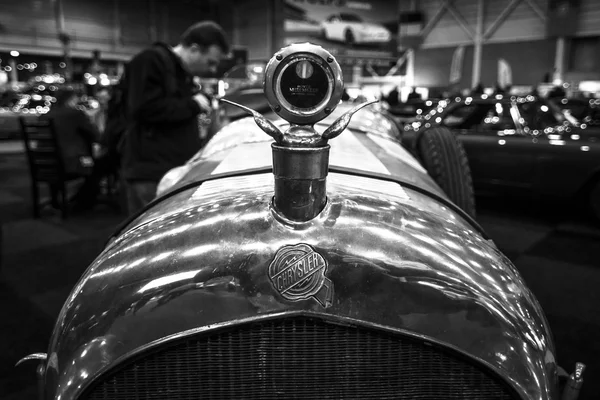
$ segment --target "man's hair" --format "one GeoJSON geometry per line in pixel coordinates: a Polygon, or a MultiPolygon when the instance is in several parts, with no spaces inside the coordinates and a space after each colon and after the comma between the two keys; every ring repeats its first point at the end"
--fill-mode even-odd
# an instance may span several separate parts
{"type": "Polygon", "coordinates": [[[212,21],[202,21],[190,26],[182,35],[179,43],[186,47],[196,44],[204,48],[206,48],[212,45],[217,45],[226,55],[229,51],[229,45],[224,30],[216,23],[212,21]]]}

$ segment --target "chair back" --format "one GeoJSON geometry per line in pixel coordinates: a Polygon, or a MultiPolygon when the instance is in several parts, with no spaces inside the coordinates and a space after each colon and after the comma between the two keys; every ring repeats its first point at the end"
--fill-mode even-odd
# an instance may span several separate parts
{"type": "Polygon", "coordinates": [[[41,182],[58,183],[65,181],[65,171],[63,159],[58,141],[53,119],[43,118],[32,119],[21,117],[20,120],[25,147],[30,169],[31,176],[34,182],[41,182]]]}

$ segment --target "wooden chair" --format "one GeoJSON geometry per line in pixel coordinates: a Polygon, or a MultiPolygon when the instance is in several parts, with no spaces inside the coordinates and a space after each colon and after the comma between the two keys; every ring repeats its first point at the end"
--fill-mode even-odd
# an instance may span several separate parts
{"type": "Polygon", "coordinates": [[[20,120],[25,147],[30,170],[33,207],[33,214],[35,218],[39,218],[41,209],[39,185],[44,183],[48,185],[50,191],[52,204],[55,208],[60,208],[63,219],[68,217],[68,205],[67,182],[82,178],[78,176],[68,176],[65,171],[63,159],[59,145],[55,128],[52,119],[29,119],[22,117],[20,120]]]}

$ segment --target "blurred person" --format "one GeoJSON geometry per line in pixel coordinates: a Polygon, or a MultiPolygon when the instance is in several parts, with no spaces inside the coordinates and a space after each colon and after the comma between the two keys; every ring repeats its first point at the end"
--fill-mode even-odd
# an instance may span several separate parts
{"type": "Polygon", "coordinates": [[[508,94],[510,90],[510,86],[502,87],[498,81],[495,85],[493,94],[496,95],[503,95],[508,94]]]}
{"type": "Polygon", "coordinates": [[[89,175],[93,166],[93,145],[99,141],[99,132],[90,120],[86,113],[82,111],[77,107],[78,101],[78,95],[73,89],[63,89],[57,93],[55,103],[45,117],[53,121],[57,136],[58,144],[61,150],[66,173],[70,175],[89,175]]]}
{"type": "Polygon", "coordinates": [[[482,84],[483,83],[479,83],[472,89],[471,94],[472,95],[480,95],[484,94],[484,88],[482,84]]]}
{"type": "Polygon", "coordinates": [[[412,91],[408,94],[407,101],[416,100],[421,100],[421,95],[416,91],[416,87],[413,87],[412,91]]]}
{"type": "Polygon", "coordinates": [[[126,90],[127,124],[122,147],[122,173],[126,189],[128,212],[132,214],[141,209],[155,197],[158,182],[167,171],[183,164],[200,149],[202,141],[199,135],[199,114],[210,114],[212,110],[209,99],[201,93],[195,93],[193,76],[201,77],[216,73],[217,66],[229,51],[229,44],[223,29],[215,22],[205,21],[190,26],[182,35],[178,45],[171,47],[163,43],[157,43],[137,54],[125,68],[126,90]]]}
{"type": "Polygon", "coordinates": [[[62,155],[66,174],[75,177],[86,177],[84,182],[73,199],[75,210],[92,208],[95,202],[98,191],[99,180],[103,173],[104,166],[94,155],[94,146],[98,145],[100,135],[97,128],[91,121],[88,115],[78,107],[78,96],[73,89],[62,89],[56,96],[56,102],[50,110],[43,118],[51,119],[54,125],[62,155]]]}
{"type": "Polygon", "coordinates": [[[542,83],[550,83],[551,81],[551,74],[550,72],[546,72],[542,78],[542,83]]]}
{"type": "Polygon", "coordinates": [[[395,87],[389,92],[387,97],[386,99],[387,103],[391,106],[397,106],[399,103],[399,91],[397,86],[393,86],[395,87]]]}
{"type": "Polygon", "coordinates": [[[97,91],[95,96],[98,102],[98,107],[91,115],[92,121],[96,126],[99,133],[102,138],[106,130],[107,116],[108,105],[110,101],[111,97],[111,89],[108,87],[102,87],[97,91]]]}
{"type": "Polygon", "coordinates": [[[556,85],[548,92],[547,97],[549,99],[561,99],[566,97],[566,92],[562,85],[556,85]]]}

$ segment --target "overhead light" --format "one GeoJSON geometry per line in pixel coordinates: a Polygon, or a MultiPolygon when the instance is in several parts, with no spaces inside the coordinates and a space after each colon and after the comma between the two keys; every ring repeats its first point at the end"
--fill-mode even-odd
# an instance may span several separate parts
{"type": "Polygon", "coordinates": [[[10,51],[10,55],[13,57],[17,57],[21,54],[17,51],[13,50],[14,51],[10,51]]]}

